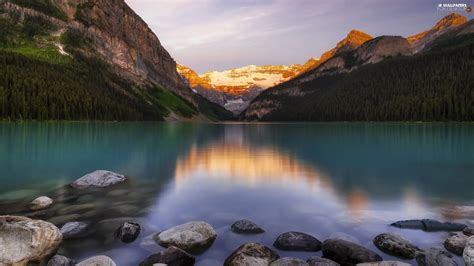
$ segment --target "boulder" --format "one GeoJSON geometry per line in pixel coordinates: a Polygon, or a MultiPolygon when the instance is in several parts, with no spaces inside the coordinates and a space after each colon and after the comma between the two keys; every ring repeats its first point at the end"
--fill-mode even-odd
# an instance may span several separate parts
{"type": "Polygon", "coordinates": [[[81,222],[75,221],[73,222],[68,222],[61,227],[61,232],[63,236],[63,239],[67,239],[82,238],[87,236],[93,233],[91,223],[87,222],[81,222]]]}
{"type": "Polygon", "coordinates": [[[342,232],[333,232],[329,237],[329,239],[340,239],[348,241],[356,244],[360,244],[360,241],[355,237],[346,233],[342,232]]]}
{"type": "Polygon", "coordinates": [[[322,247],[323,257],[330,259],[334,261],[343,265],[354,265],[359,263],[370,262],[375,262],[382,261],[382,257],[376,253],[362,246],[340,239],[329,239],[323,242],[322,247]]]}
{"type": "Polygon", "coordinates": [[[463,233],[467,236],[473,236],[474,234],[474,227],[467,227],[463,229],[463,233]]]}
{"type": "Polygon", "coordinates": [[[117,230],[116,234],[117,236],[122,242],[126,243],[130,243],[136,240],[139,235],[141,231],[141,227],[138,223],[128,222],[124,222],[117,230]]]}
{"type": "Polygon", "coordinates": [[[297,232],[287,232],[280,235],[274,242],[273,246],[281,250],[290,251],[317,251],[321,250],[321,242],[314,237],[305,233],[297,232]]]}
{"type": "Polygon", "coordinates": [[[266,232],[256,224],[253,222],[249,220],[244,219],[234,222],[231,226],[231,231],[235,233],[244,234],[256,234],[266,232]]]}
{"type": "Polygon", "coordinates": [[[198,253],[203,251],[210,247],[214,241],[216,239],[217,235],[213,228],[210,224],[203,222],[189,222],[184,224],[176,226],[155,235],[154,239],[160,246],[167,247],[174,246],[184,250],[188,252],[194,253],[198,253]]]}
{"type": "Polygon", "coordinates": [[[394,261],[381,261],[383,262],[379,262],[361,263],[357,264],[357,266],[410,266],[412,265],[404,262],[394,261]]]}
{"type": "Polygon", "coordinates": [[[309,266],[309,264],[303,260],[296,258],[284,257],[272,262],[270,265],[271,266],[309,266]]]}
{"type": "Polygon", "coordinates": [[[446,239],[444,243],[444,247],[449,251],[456,255],[461,256],[463,255],[464,248],[465,248],[468,237],[466,235],[462,234],[453,234],[446,239]]]}
{"type": "Polygon", "coordinates": [[[261,266],[267,266],[274,261],[279,259],[280,257],[276,252],[265,246],[257,243],[247,243],[242,245],[229,256],[225,261],[223,266],[240,266],[244,265],[261,266]]]}
{"type": "Polygon", "coordinates": [[[308,266],[339,266],[340,264],[336,262],[329,259],[322,258],[314,256],[312,257],[308,257],[310,258],[305,261],[310,265],[308,266]]]}
{"type": "Polygon", "coordinates": [[[33,210],[39,210],[44,209],[49,207],[53,204],[53,200],[50,198],[45,196],[41,196],[33,200],[30,204],[30,209],[33,210]]]}
{"type": "Polygon", "coordinates": [[[62,241],[62,235],[58,228],[52,224],[41,220],[33,220],[27,217],[11,216],[0,216],[0,265],[9,264],[26,264],[29,262],[41,262],[57,250],[62,241]]]}
{"type": "Polygon", "coordinates": [[[466,245],[463,253],[463,257],[465,264],[470,266],[474,265],[474,236],[470,236],[472,237],[469,237],[466,243],[466,245]]]}
{"type": "Polygon", "coordinates": [[[97,170],[97,171],[87,174],[84,176],[71,183],[71,187],[78,189],[96,188],[100,188],[109,187],[127,181],[127,177],[123,175],[108,171],[102,170],[97,170]]]}
{"type": "Polygon", "coordinates": [[[148,257],[138,265],[143,266],[152,266],[160,263],[165,265],[172,266],[183,266],[194,265],[195,261],[195,257],[184,251],[176,247],[172,246],[161,252],[152,255],[148,257]]]}
{"type": "Polygon", "coordinates": [[[75,262],[71,259],[61,255],[54,255],[48,262],[46,266],[74,266],[75,264],[75,262]]]}
{"type": "Polygon", "coordinates": [[[95,256],[87,259],[75,265],[78,266],[116,266],[116,263],[110,258],[106,256],[100,255],[99,256],[95,256]]]}
{"type": "Polygon", "coordinates": [[[309,265],[310,266],[338,266],[341,265],[331,260],[324,258],[313,256],[307,260],[307,262],[309,265]]]}
{"type": "Polygon", "coordinates": [[[408,241],[397,235],[388,233],[384,233],[375,237],[373,240],[374,245],[384,252],[388,253],[388,254],[406,259],[414,259],[417,251],[421,251],[418,247],[412,244],[408,241]]]}
{"type": "Polygon", "coordinates": [[[417,252],[416,257],[417,264],[420,266],[457,266],[457,264],[452,258],[453,256],[448,252],[440,248],[435,247],[430,249],[419,252],[417,252]]]}
{"type": "Polygon", "coordinates": [[[465,224],[446,222],[440,222],[436,220],[428,219],[421,220],[412,220],[398,221],[390,225],[392,226],[407,229],[419,229],[432,232],[435,231],[462,231],[466,226],[465,224]]]}

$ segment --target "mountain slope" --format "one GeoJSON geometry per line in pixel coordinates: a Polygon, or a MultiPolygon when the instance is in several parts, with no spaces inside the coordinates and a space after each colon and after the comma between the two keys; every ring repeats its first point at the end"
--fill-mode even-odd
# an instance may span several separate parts
{"type": "Polygon", "coordinates": [[[382,36],[366,42],[354,51],[340,53],[313,70],[299,77],[265,91],[254,100],[241,116],[242,119],[251,120],[277,121],[284,120],[294,121],[298,120],[309,121],[391,121],[420,120],[426,121],[441,120],[470,121],[474,118],[474,95],[472,91],[474,84],[474,36],[470,22],[454,27],[439,36],[425,47],[422,53],[412,55],[413,49],[405,38],[393,36],[382,36]]]}
{"type": "MultiPolygon", "coordinates": [[[[130,9],[123,0],[12,0],[0,2],[2,32],[0,42],[0,51],[9,63],[2,63],[11,70],[17,67],[16,60],[37,66],[42,71],[54,76],[63,68],[72,73],[64,77],[60,86],[47,78],[44,73],[33,73],[25,76],[3,69],[2,82],[9,85],[1,87],[3,98],[2,107],[6,110],[28,110],[31,105],[39,105],[29,111],[1,113],[3,118],[12,119],[73,119],[162,120],[169,116],[189,119],[200,116],[200,106],[195,94],[188,88],[176,71],[176,63],[161,45],[158,39],[143,20],[130,9]],[[94,113],[91,102],[95,105],[114,105],[130,111],[124,112],[111,108],[108,115],[94,113]],[[44,101],[52,104],[45,104],[47,109],[52,105],[63,107],[40,114],[34,112],[44,101]],[[33,86],[38,93],[20,97],[16,94],[23,90],[31,90],[33,86]],[[62,89],[70,97],[55,98],[53,91],[62,89]],[[24,99],[15,107],[9,99],[17,97],[24,99]],[[85,110],[81,113],[65,114],[69,109],[85,110]],[[96,98],[87,97],[95,94],[100,95],[107,93],[108,97],[96,98]],[[29,80],[26,85],[22,83],[22,79],[29,80]]],[[[221,109],[217,106],[209,105],[205,108],[214,108],[221,109]]]]}

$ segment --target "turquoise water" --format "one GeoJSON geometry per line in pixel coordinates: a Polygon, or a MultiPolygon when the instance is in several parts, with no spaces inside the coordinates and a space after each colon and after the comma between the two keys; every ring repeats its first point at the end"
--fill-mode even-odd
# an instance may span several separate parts
{"type": "MultiPolygon", "coordinates": [[[[147,236],[181,223],[201,219],[212,224],[218,233],[218,238],[209,250],[198,256],[198,265],[218,265],[243,242],[256,241],[270,246],[279,234],[292,229],[310,233],[322,240],[336,236],[346,235],[363,245],[376,250],[371,241],[375,235],[387,231],[399,234],[423,248],[441,245],[449,233],[430,233],[392,228],[387,225],[395,220],[417,218],[433,218],[441,220],[474,223],[474,146],[474,124],[441,123],[437,124],[344,123],[286,124],[189,124],[167,123],[52,123],[0,123],[0,203],[11,203],[19,200],[26,201],[36,196],[49,193],[53,190],[97,169],[111,170],[132,177],[132,186],[120,198],[123,203],[107,194],[95,195],[83,200],[100,206],[117,207],[116,211],[93,211],[79,219],[96,221],[116,217],[141,217],[144,229],[140,238],[131,244],[117,243],[96,235],[77,243],[65,243],[62,252],[76,259],[98,254],[108,254],[121,265],[135,265],[160,247],[145,244],[147,236]],[[241,217],[251,219],[263,227],[267,233],[257,236],[242,236],[231,233],[228,226],[241,217]]],[[[279,251],[279,255],[304,258],[321,253],[279,251]]],[[[59,215],[53,212],[46,220],[59,215]]],[[[394,258],[377,251],[387,259],[394,258]]],[[[10,210],[4,209],[0,212],[10,214],[10,210]]]]}

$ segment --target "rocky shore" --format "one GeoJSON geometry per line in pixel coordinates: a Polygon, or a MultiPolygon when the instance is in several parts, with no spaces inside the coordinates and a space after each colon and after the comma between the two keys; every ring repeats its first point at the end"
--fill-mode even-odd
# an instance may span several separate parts
{"type": "MultiPolygon", "coordinates": [[[[0,265],[79,265],[83,266],[102,265],[106,266],[121,265],[119,261],[114,261],[109,257],[99,254],[81,261],[72,260],[67,251],[74,242],[100,237],[102,241],[95,246],[87,242],[91,251],[100,245],[117,241],[124,243],[133,243],[142,234],[150,236],[143,239],[140,246],[149,251],[149,246],[161,247],[159,252],[154,251],[150,256],[141,258],[140,266],[155,265],[167,265],[174,266],[194,265],[198,256],[210,248],[219,236],[211,224],[204,221],[190,221],[159,232],[146,231],[142,217],[146,214],[150,199],[149,195],[155,193],[153,189],[135,191],[128,189],[131,181],[129,177],[108,171],[99,170],[86,175],[66,186],[56,189],[47,195],[39,195],[29,202],[1,202],[0,207],[1,212],[0,221],[0,265]],[[93,195],[108,199],[107,203],[99,201],[93,195]],[[125,195],[136,194],[124,201],[119,200],[125,195]],[[126,217],[131,214],[136,214],[136,217],[126,217]],[[102,219],[87,220],[93,217],[102,219]],[[101,215],[107,209],[107,215],[101,215]]],[[[414,264],[421,265],[458,265],[452,256],[462,256],[466,266],[474,266],[474,229],[463,224],[424,219],[418,220],[395,221],[391,226],[403,229],[419,230],[427,233],[437,231],[451,232],[444,242],[444,247],[420,248],[401,236],[388,232],[383,232],[373,238],[373,244],[379,251],[368,249],[350,238],[333,235],[328,239],[319,239],[308,233],[295,231],[283,232],[274,236],[273,248],[254,242],[244,243],[234,250],[223,262],[224,266],[251,265],[266,265],[279,266],[290,265],[325,266],[348,265],[398,266],[414,264]],[[305,260],[298,258],[280,256],[279,252],[322,252],[322,256],[310,256],[305,260]],[[384,261],[381,254],[386,254],[400,259],[400,261],[384,261]]],[[[243,218],[227,226],[233,234],[250,235],[264,234],[266,230],[252,221],[243,218]]]]}

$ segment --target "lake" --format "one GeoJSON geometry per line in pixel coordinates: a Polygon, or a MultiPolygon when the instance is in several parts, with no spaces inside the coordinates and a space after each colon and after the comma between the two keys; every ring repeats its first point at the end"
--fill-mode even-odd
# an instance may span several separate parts
{"type": "MultiPolygon", "coordinates": [[[[247,124],[135,123],[30,122],[26,123],[0,123],[0,213],[5,214],[16,213],[16,202],[26,202],[40,195],[48,195],[55,190],[94,170],[102,169],[124,174],[132,179],[127,187],[64,201],[58,200],[54,212],[38,214],[40,218],[58,223],[57,216],[72,215],[75,219],[97,222],[116,217],[133,217],[139,219],[143,229],[139,239],[130,244],[119,243],[111,236],[100,235],[108,229],[101,230],[86,239],[65,241],[60,252],[78,260],[97,254],[108,255],[120,265],[135,265],[152,253],[163,249],[149,241],[152,234],[189,221],[206,221],[214,227],[218,236],[211,248],[197,257],[197,265],[221,265],[227,256],[241,244],[247,242],[260,242],[270,247],[279,234],[292,230],[309,233],[321,240],[334,237],[341,237],[355,241],[375,251],[386,259],[400,260],[380,252],[371,242],[378,233],[392,232],[400,235],[422,248],[441,246],[449,234],[445,232],[427,232],[394,228],[388,225],[398,220],[425,218],[474,224],[474,128],[474,124],[450,123],[331,123],[247,124]],[[232,233],[229,227],[235,221],[243,218],[251,219],[267,231],[263,234],[246,236],[232,233]]],[[[280,255],[305,259],[322,253],[277,251],[280,255]]],[[[461,257],[455,258],[458,263],[463,265],[461,257]]]]}

